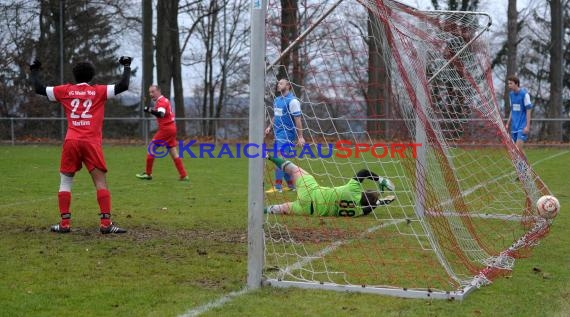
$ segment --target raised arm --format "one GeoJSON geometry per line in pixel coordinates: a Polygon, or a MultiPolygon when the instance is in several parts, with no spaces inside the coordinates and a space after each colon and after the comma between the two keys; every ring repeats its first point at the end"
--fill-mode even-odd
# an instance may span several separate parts
{"type": "Polygon", "coordinates": [[[41,63],[40,61],[36,59],[33,63],[29,65],[29,67],[31,71],[31,81],[34,88],[34,91],[38,94],[42,95],[47,96],[46,87],[41,81],[40,77],[41,63]]]}
{"type": "Polygon", "coordinates": [[[129,87],[131,70],[130,66],[132,61],[132,58],[127,56],[121,56],[119,60],[119,63],[124,66],[124,68],[122,76],[119,82],[116,83],[114,87],[114,91],[115,95],[117,95],[129,89],[129,87]]]}

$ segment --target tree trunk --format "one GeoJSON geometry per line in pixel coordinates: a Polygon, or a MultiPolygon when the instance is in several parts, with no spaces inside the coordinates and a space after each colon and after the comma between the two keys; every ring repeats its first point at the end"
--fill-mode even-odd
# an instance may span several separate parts
{"type": "MultiPolygon", "coordinates": [[[[508,4],[507,37],[507,60],[506,77],[517,74],[517,53],[518,31],[517,25],[518,21],[518,13],[516,8],[517,0],[509,0],[508,4]]],[[[503,92],[504,108],[504,112],[505,118],[509,118],[510,110],[509,91],[506,78],[505,77],[504,94],[503,92]]]]}
{"type": "Polygon", "coordinates": [[[207,61],[211,61],[211,57],[209,51],[210,50],[206,50],[205,60],[204,75],[203,83],[204,83],[202,99],[202,118],[203,118],[201,130],[202,132],[202,136],[207,136],[209,128],[208,127],[209,121],[205,119],[208,118],[208,111],[207,104],[209,89],[208,72],[209,74],[210,63],[207,61]]]}
{"type": "MultiPolygon", "coordinates": [[[[153,15],[152,0],[142,0],[142,44],[143,48],[142,53],[142,71],[141,94],[141,117],[144,117],[143,107],[148,106],[148,88],[153,82],[153,70],[154,66],[153,59],[154,53],[152,27],[152,17],[153,15]]],[[[147,124],[142,124],[142,134],[143,138],[147,137],[147,124]]]]}
{"type": "MultiPolygon", "coordinates": [[[[562,99],[564,59],[563,58],[563,42],[562,38],[563,30],[563,12],[561,0],[550,0],[551,24],[551,35],[550,58],[550,83],[551,87],[550,98],[547,113],[548,118],[561,118],[562,114],[563,98],[562,99]]],[[[562,126],[561,122],[549,122],[547,130],[549,139],[553,141],[562,141],[562,126]]]]}
{"type": "MultiPolygon", "coordinates": [[[[224,104],[226,100],[226,91],[227,79],[228,73],[227,66],[229,62],[229,53],[231,49],[227,44],[227,39],[228,35],[232,38],[234,34],[228,34],[227,30],[227,13],[226,9],[229,3],[227,0],[223,4],[222,22],[221,20],[222,26],[221,30],[222,34],[218,34],[223,37],[221,52],[222,50],[220,69],[221,67],[220,74],[221,77],[219,85],[219,96],[217,101],[216,106],[214,117],[217,119],[221,117],[221,112],[224,104]]],[[[213,136],[217,139],[216,135],[213,136]]]]}
{"type": "Polygon", "coordinates": [[[173,1],[158,1],[157,8],[157,28],[156,49],[157,71],[158,84],[161,88],[162,94],[167,98],[171,99],[171,84],[174,88],[174,103],[175,117],[177,118],[178,132],[179,136],[185,136],[185,124],[182,120],[185,116],[182,85],[181,66],[181,52],[179,40],[178,15],[178,0],[173,1]]]}
{"type": "MultiPolygon", "coordinates": [[[[209,39],[209,44],[207,48],[210,58],[207,62],[209,65],[209,71],[207,75],[207,80],[209,81],[208,90],[208,118],[214,118],[215,102],[214,104],[215,94],[215,86],[213,69],[214,67],[214,61],[213,57],[215,53],[214,50],[219,9],[217,2],[218,1],[214,1],[211,10],[212,13],[209,17],[209,25],[208,29],[209,39]]],[[[215,137],[215,126],[214,121],[210,120],[209,124],[208,135],[209,136],[215,137]]]]}
{"type": "MultiPolygon", "coordinates": [[[[368,81],[366,94],[367,110],[367,118],[369,119],[382,117],[387,118],[387,86],[386,65],[383,57],[381,44],[376,40],[381,32],[377,17],[370,11],[368,12],[369,18],[367,23],[368,37],[368,81]]],[[[378,121],[369,121],[367,123],[367,132],[374,138],[382,137],[387,138],[389,125],[387,122],[383,124],[378,121]]]]}
{"type": "MultiPolygon", "coordinates": [[[[213,79],[213,57],[214,53],[213,49],[214,43],[214,37],[215,23],[217,19],[217,6],[216,1],[210,1],[207,18],[205,22],[203,33],[204,31],[205,60],[204,75],[203,80],[204,86],[202,104],[202,118],[212,118],[213,106],[211,100],[213,97],[212,91],[213,79]]],[[[213,127],[212,121],[204,119],[202,123],[202,134],[205,136],[211,136],[213,127]]]]}
{"type": "MultiPolygon", "coordinates": [[[[300,46],[296,45],[291,51],[292,75],[291,82],[298,84],[293,86],[293,91],[295,95],[300,97],[302,93],[301,88],[303,84],[304,80],[304,74],[301,63],[299,50],[300,46]]],[[[298,14],[299,10],[298,5],[298,0],[294,0],[290,2],[289,0],[290,4],[288,20],[290,24],[289,35],[289,39],[290,43],[296,39],[299,35],[299,21],[298,14]]]]}
{"type": "Polygon", "coordinates": [[[170,25],[170,21],[178,18],[172,14],[175,13],[173,6],[177,5],[177,1],[158,1],[157,6],[157,25],[156,48],[157,80],[157,82],[161,89],[162,94],[167,98],[171,98],[171,81],[173,76],[172,67],[173,48],[171,44],[170,25]]]}
{"type": "MultiPolygon", "coordinates": [[[[186,136],[186,121],[184,120],[185,116],[184,99],[181,65],[181,58],[182,52],[180,47],[179,30],[177,18],[174,18],[171,28],[171,41],[173,53],[172,57],[173,57],[172,69],[173,77],[174,99],[175,107],[175,116],[177,119],[177,130],[178,136],[182,138],[186,136]]],[[[178,14],[178,8],[176,5],[176,17],[178,14]]]]}
{"type": "Polygon", "coordinates": [[[153,59],[154,53],[152,27],[153,12],[152,7],[152,0],[142,0],[142,38],[143,51],[142,52],[142,86],[141,95],[143,96],[142,101],[143,106],[147,104],[148,88],[153,82],[153,72],[154,64],[153,59]]]}
{"type": "MultiPolygon", "coordinates": [[[[289,47],[292,42],[298,37],[298,0],[281,0],[281,40],[281,50],[282,52],[289,47]]],[[[278,69],[277,79],[285,78],[293,83],[297,83],[298,85],[302,85],[302,73],[299,56],[299,48],[295,47],[290,53],[283,57],[279,63],[283,66],[278,69]],[[288,73],[290,65],[293,64],[292,74],[288,73]]],[[[294,95],[298,95],[301,93],[295,88],[299,86],[293,85],[294,95]]]]}

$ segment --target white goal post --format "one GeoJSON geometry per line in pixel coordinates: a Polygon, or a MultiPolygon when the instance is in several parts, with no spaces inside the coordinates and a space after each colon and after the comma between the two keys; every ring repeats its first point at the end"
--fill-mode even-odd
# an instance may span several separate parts
{"type": "MultiPolygon", "coordinates": [[[[287,10],[297,10],[294,25],[286,24],[280,0],[253,0],[251,4],[250,143],[272,142],[264,139],[264,127],[273,115],[273,100],[280,96],[275,90],[275,81],[284,77],[293,85],[295,96],[301,102],[303,131],[309,150],[321,145],[332,145],[328,156],[293,156],[290,160],[313,176],[320,187],[334,188],[346,184],[360,169],[367,169],[392,180],[397,185],[393,192],[378,191],[381,198],[391,194],[397,199],[389,205],[379,206],[366,216],[356,218],[263,214],[264,206],[294,201],[298,198],[295,192],[264,192],[278,181],[271,162],[264,161],[261,146],[256,158],[249,160],[248,217],[248,288],[264,285],[370,293],[413,298],[464,299],[470,292],[511,271],[516,259],[527,254],[548,231],[552,221],[538,216],[534,202],[550,191],[513,143],[502,122],[494,90],[486,35],[492,21],[486,13],[455,11],[422,11],[392,0],[337,0],[333,2],[307,1],[287,10]],[[382,156],[373,151],[379,143],[392,150],[395,143],[420,145],[382,156]],[[297,34],[283,41],[284,34],[297,34]],[[338,156],[343,151],[354,155],[338,156]]],[[[364,181],[360,190],[379,190],[364,181]]],[[[298,182],[299,195],[308,191],[298,182]]]]}

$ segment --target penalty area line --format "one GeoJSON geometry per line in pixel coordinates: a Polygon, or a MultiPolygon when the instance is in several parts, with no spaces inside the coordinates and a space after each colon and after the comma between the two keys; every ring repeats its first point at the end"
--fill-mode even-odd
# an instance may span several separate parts
{"type": "Polygon", "coordinates": [[[212,309],[217,308],[222,306],[236,297],[242,296],[250,291],[251,289],[246,287],[238,291],[231,292],[221,297],[214,301],[212,301],[206,304],[189,310],[183,314],[178,317],[190,317],[197,316],[208,311],[212,309]]]}
{"type": "MultiPolygon", "coordinates": [[[[517,172],[513,171],[504,174],[495,178],[484,183],[479,184],[473,187],[462,192],[462,196],[466,196],[471,194],[477,190],[481,188],[491,184],[497,182],[502,179],[510,176],[514,176],[517,172]]],[[[535,162],[530,164],[531,168],[544,162],[566,154],[570,152],[570,151],[563,151],[565,152],[558,153],[539,160],[535,162]]]]}
{"type": "MultiPolygon", "coordinates": [[[[231,292],[213,301],[189,310],[178,317],[188,317],[197,316],[206,312],[212,309],[220,307],[237,297],[244,295],[252,290],[246,287],[238,291],[231,292]]],[[[354,239],[349,240],[337,241],[326,247],[311,257],[307,257],[289,266],[284,270],[288,272],[295,268],[301,267],[311,262],[316,256],[321,257],[333,251],[342,245],[348,243],[354,239]]],[[[391,221],[374,226],[369,228],[360,235],[361,238],[382,228],[404,222],[406,219],[396,219],[391,221]]]]}
{"type": "MultiPolygon", "coordinates": [[[[252,290],[246,287],[238,291],[231,292],[213,301],[189,310],[179,317],[186,317],[197,316],[215,308],[221,307],[235,298],[246,294],[252,290]]],[[[317,256],[323,256],[333,251],[342,245],[347,243],[350,241],[338,241],[333,243],[315,254],[317,256]]],[[[389,225],[394,225],[404,221],[405,220],[395,219],[390,222],[375,226],[370,228],[362,234],[364,236],[389,225]]],[[[284,270],[289,273],[291,270],[310,263],[315,257],[307,257],[289,266],[284,270]]],[[[533,166],[537,165],[543,162],[565,154],[569,153],[570,151],[565,151],[537,161],[530,165],[533,166]]],[[[505,176],[503,175],[494,180],[496,181],[505,176]]],[[[473,187],[471,190],[474,191],[473,187]]]]}
{"type": "Polygon", "coordinates": [[[392,225],[396,225],[402,223],[406,221],[406,219],[396,219],[389,221],[369,228],[358,236],[356,239],[351,239],[336,241],[332,243],[328,246],[310,256],[303,257],[303,258],[295,263],[288,266],[283,270],[283,274],[290,274],[291,271],[299,269],[316,259],[321,258],[330,253],[334,251],[338,248],[355,240],[361,239],[374,232],[378,230],[386,227],[392,225]]]}

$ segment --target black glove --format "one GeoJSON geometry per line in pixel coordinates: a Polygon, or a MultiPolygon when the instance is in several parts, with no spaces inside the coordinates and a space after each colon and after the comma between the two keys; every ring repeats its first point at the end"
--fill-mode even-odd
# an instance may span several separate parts
{"type": "Polygon", "coordinates": [[[143,108],[143,111],[149,113],[151,109],[151,108],[147,106],[143,108]]]}
{"type": "Polygon", "coordinates": [[[124,66],[126,67],[130,67],[132,61],[132,57],[126,56],[121,56],[119,60],[119,63],[124,66]]]}
{"type": "Polygon", "coordinates": [[[29,65],[29,67],[31,71],[36,70],[40,70],[41,68],[41,62],[37,59],[35,59],[32,64],[29,65]]]}

